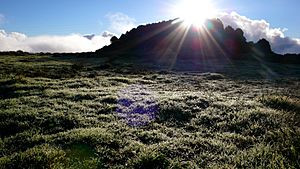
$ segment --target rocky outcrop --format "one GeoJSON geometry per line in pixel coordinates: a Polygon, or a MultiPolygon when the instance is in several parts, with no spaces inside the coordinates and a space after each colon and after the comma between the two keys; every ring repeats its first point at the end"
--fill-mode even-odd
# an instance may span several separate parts
{"type": "Polygon", "coordinates": [[[261,39],[254,45],[255,49],[259,50],[261,53],[266,54],[273,54],[273,51],[272,51],[270,43],[265,39],[261,39]]]}
{"type": "Polygon", "coordinates": [[[222,67],[222,65],[231,64],[233,60],[243,59],[261,61],[268,61],[284,63],[300,63],[299,55],[292,54],[282,55],[277,54],[272,51],[270,43],[265,39],[261,39],[256,43],[252,42],[248,42],[244,35],[243,30],[239,28],[234,29],[230,26],[224,26],[220,19],[211,19],[206,21],[201,27],[193,26],[194,25],[186,26],[180,19],[174,19],[172,20],[159,22],[145,25],[141,25],[123,34],[118,38],[112,35],[111,44],[100,49],[95,52],[71,54],[57,54],[57,56],[66,55],[72,55],[76,57],[104,57],[108,58],[108,62],[118,61],[116,62],[146,63],[149,65],[179,65],[180,68],[185,64],[185,68],[202,67],[210,67],[218,65],[222,67]]]}
{"type": "Polygon", "coordinates": [[[222,59],[227,58],[233,59],[242,58],[245,54],[253,52],[253,50],[259,51],[267,55],[273,53],[269,43],[267,40],[263,39],[254,44],[251,42],[247,42],[243,30],[239,28],[234,29],[230,26],[224,27],[223,23],[218,19],[213,19],[207,20],[201,28],[192,25],[188,27],[181,21],[177,19],[139,26],[126,33],[121,35],[119,39],[114,36],[111,40],[111,45],[105,47],[95,52],[99,55],[108,55],[112,54],[117,55],[130,55],[140,57],[146,57],[150,55],[152,59],[159,59],[157,58],[168,60],[168,58],[176,57],[177,60],[184,59],[198,59],[198,60],[206,58],[222,59]]]}

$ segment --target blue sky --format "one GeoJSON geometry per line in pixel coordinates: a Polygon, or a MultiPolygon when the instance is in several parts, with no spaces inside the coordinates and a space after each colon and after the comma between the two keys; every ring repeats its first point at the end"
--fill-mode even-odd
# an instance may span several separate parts
{"type": "MultiPolygon", "coordinates": [[[[88,34],[91,33],[98,33],[108,29],[109,20],[106,16],[111,13],[121,12],[136,20],[136,23],[141,23],[154,22],[158,20],[163,20],[172,18],[168,11],[169,6],[173,4],[177,0],[139,0],[137,1],[129,0],[57,0],[0,0],[0,14],[4,15],[4,21],[1,22],[0,28],[9,31],[21,32],[30,35],[39,35],[43,34],[54,35],[60,35],[74,33],[88,34]]],[[[300,22],[298,9],[300,6],[300,0],[272,0],[268,1],[260,0],[219,0],[215,1],[217,7],[223,11],[235,11],[242,15],[252,19],[264,19],[272,25],[272,27],[288,28],[285,34],[292,37],[300,38],[300,22]]]]}
{"type": "MultiPolygon", "coordinates": [[[[141,24],[150,23],[177,18],[177,13],[171,12],[175,5],[183,1],[203,1],[210,1],[208,0],[120,0],[0,0],[0,51],[22,50],[32,52],[79,52],[94,51],[106,45],[110,45],[110,38],[114,35],[119,35],[141,24]],[[87,38],[82,35],[95,34],[92,38],[87,38]]],[[[218,16],[225,25],[230,25],[235,28],[239,27],[243,29],[247,40],[255,42],[262,38],[267,39],[271,44],[272,49],[278,53],[300,53],[300,22],[298,9],[300,6],[300,0],[210,0],[219,11],[224,13],[218,16]]]]}

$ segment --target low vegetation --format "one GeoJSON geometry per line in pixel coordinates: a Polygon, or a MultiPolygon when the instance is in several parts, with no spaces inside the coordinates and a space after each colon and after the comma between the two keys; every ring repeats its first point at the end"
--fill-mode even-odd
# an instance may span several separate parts
{"type": "Polygon", "coordinates": [[[292,77],[261,79],[232,77],[228,74],[208,73],[177,73],[165,71],[137,71],[126,65],[126,71],[109,66],[98,68],[103,64],[100,59],[90,58],[83,61],[79,59],[53,57],[46,55],[27,55],[25,56],[0,56],[0,168],[8,169],[27,168],[127,168],[259,168],[300,168],[300,103],[299,74],[292,77]]]}

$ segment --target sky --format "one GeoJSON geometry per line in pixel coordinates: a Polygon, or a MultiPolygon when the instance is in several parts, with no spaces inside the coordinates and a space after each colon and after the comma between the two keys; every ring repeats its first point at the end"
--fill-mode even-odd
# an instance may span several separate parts
{"type": "MultiPolygon", "coordinates": [[[[139,0],[137,1],[129,0],[37,0],[0,0],[0,51],[9,50],[23,50],[31,52],[72,52],[93,51],[105,45],[109,45],[109,39],[114,35],[120,36],[123,33],[141,24],[156,22],[163,20],[167,20],[179,17],[171,11],[172,7],[182,0],[139,0]],[[84,37],[84,35],[94,34],[95,36],[88,38],[84,37]]],[[[223,22],[243,29],[247,38],[251,40],[256,41],[261,38],[267,38],[278,53],[300,53],[300,22],[298,9],[300,5],[300,0],[271,0],[267,1],[259,0],[213,0],[214,5],[222,15],[219,16],[223,22]],[[257,33],[257,26],[261,31],[257,33]]]]}

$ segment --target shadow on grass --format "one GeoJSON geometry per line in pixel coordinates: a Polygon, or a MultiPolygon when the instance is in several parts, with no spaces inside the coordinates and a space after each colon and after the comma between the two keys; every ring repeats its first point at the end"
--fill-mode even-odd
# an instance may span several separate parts
{"type": "Polygon", "coordinates": [[[9,80],[0,82],[0,98],[2,99],[6,99],[18,97],[18,94],[14,91],[16,91],[16,87],[14,85],[20,80],[16,79],[13,79],[9,80]]]}

